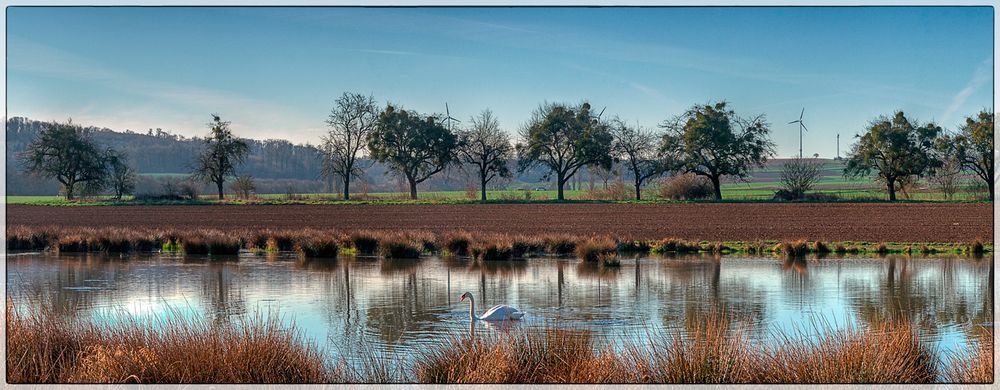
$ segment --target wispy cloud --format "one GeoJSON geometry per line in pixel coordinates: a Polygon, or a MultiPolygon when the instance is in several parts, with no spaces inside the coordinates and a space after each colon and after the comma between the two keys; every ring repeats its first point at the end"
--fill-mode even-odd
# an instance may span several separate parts
{"type": "Polygon", "coordinates": [[[971,96],[983,87],[992,82],[992,76],[993,58],[988,58],[980,63],[975,70],[971,79],[964,88],[959,91],[952,99],[947,108],[941,116],[942,123],[952,120],[954,115],[961,109],[970,96],[971,96]]]}
{"type": "MultiPolygon", "coordinates": [[[[61,114],[60,117],[71,116],[82,123],[90,117],[94,122],[89,124],[114,128],[142,129],[148,127],[170,127],[188,135],[201,134],[209,112],[217,112],[232,119],[233,125],[242,135],[255,138],[271,137],[277,131],[287,134],[305,135],[317,130],[308,124],[296,124],[288,119],[297,117],[289,114],[293,111],[275,102],[261,100],[222,90],[190,85],[184,85],[140,78],[123,73],[97,61],[63,50],[47,46],[22,37],[10,35],[8,39],[8,51],[17,55],[8,56],[8,68],[13,70],[69,80],[87,82],[144,97],[147,102],[133,102],[130,109],[109,114],[99,114],[102,110],[91,103],[86,103],[79,109],[61,114]],[[144,115],[140,119],[133,115],[144,115]],[[314,130],[303,132],[303,128],[314,130]]],[[[44,115],[44,113],[22,113],[32,115],[44,115]]]]}
{"type": "Polygon", "coordinates": [[[578,64],[573,63],[566,65],[571,68],[603,77],[627,86],[642,93],[648,97],[662,101],[667,99],[667,97],[657,89],[648,85],[624,78],[613,74],[582,66],[578,64]]]}

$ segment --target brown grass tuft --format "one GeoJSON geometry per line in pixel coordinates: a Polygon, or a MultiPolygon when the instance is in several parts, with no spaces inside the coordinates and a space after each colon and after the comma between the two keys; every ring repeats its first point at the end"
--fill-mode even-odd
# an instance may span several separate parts
{"type": "Polygon", "coordinates": [[[616,243],[612,239],[605,237],[591,237],[576,244],[575,249],[576,256],[581,259],[588,262],[597,262],[601,257],[615,254],[617,250],[616,243]]]}
{"type": "Polygon", "coordinates": [[[143,322],[134,317],[119,318],[113,325],[100,326],[87,322],[62,318],[47,309],[34,309],[26,313],[14,312],[8,300],[7,330],[8,334],[7,367],[8,381],[12,383],[316,383],[343,379],[325,368],[322,356],[314,346],[304,342],[295,327],[283,327],[275,316],[257,316],[235,324],[213,325],[203,320],[174,317],[143,322]]]}
{"type": "Polygon", "coordinates": [[[993,367],[994,357],[994,349],[993,332],[992,328],[986,328],[986,334],[982,336],[980,340],[974,342],[972,348],[964,352],[959,353],[952,356],[952,364],[948,366],[945,371],[945,377],[949,382],[960,383],[992,383],[994,379],[993,367]]]}

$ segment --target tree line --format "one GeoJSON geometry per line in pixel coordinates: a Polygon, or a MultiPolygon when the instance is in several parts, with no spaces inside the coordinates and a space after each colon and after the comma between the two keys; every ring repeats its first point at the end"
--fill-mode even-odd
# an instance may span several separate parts
{"type": "MultiPolygon", "coordinates": [[[[641,199],[641,188],[652,178],[669,174],[693,174],[710,182],[715,199],[722,199],[722,178],[748,180],[753,169],[762,167],[776,152],[764,114],[738,115],[728,102],[698,104],[650,129],[628,123],[619,117],[595,113],[591,104],[540,103],[513,139],[488,108],[471,118],[468,125],[456,129],[439,114],[422,114],[394,104],[378,105],[373,96],[347,92],[336,99],[326,121],[328,130],[317,149],[321,176],[341,182],[344,199],[351,199],[351,184],[374,162],[384,164],[388,170],[406,180],[412,200],[417,198],[417,185],[452,166],[478,177],[481,200],[485,202],[487,186],[496,179],[535,168],[543,168],[546,179],[554,179],[558,200],[565,200],[564,187],[581,169],[610,169],[616,162],[630,171],[637,200],[641,199]]],[[[969,118],[955,134],[946,133],[938,124],[913,122],[902,112],[873,120],[857,138],[848,155],[844,176],[871,176],[883,183],[891,200],[896,200],[896,191],[909,180],[951,169],[971,171],[986,182],[993,197],[993,113],[985,110],[969,118]]],[[[58,179],[70,200],[77,187],[112,186],[117,198],[128,192],[128,181],[134,182],[134,170],[122,163],[128,157],[111,149],[99,152],[85,129],[70,123],[52,123],[29,145],[21,157],[30,172],[58,179]]],[[[246,160],[251,145],[231,132],[229,123],[213,113],[209,133],[201,142],[201,149],[191,166],[192,178],[216,185],[220,199],[224,198],[223,186],[246,160]]],[[[236,182],[241,193],[252,187],[252,178],[242,177],[236,182]]]]}

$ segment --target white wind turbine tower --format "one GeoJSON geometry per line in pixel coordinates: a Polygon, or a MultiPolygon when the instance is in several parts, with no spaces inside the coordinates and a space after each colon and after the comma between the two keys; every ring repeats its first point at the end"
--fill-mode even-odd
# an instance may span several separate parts
{"type": "Polygon", "coordinates": [[[808,131],[808,128],[803,124],[804,107],[800,114],[800,118],[795,121],[789,122],[789,124],[793,124],[797,123],[799,125],[800,141],[799,156],[800,160],[803,156],[802,149],[802,136],[803,130],[808,131]]]}
{"type": "Polygon", "coordinates": [[[447,122],[447,126],[449,131],[453,130],[452,129],[451,124],[453,121],[456,122],[461,122],[461,121],[455,118],[451,117],[449,108],[447,102],[446,103],[446,118],[443,119],[443,121],[447,122]]]}

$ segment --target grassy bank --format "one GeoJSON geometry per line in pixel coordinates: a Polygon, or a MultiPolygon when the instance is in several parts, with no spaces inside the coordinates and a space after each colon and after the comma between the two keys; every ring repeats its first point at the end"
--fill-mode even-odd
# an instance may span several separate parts
{"type": "Polygon", "coordinates": [[[111,228],[39,228],[20,226],[9,226],[6,233],[7,250],[46,250],[65,253],[86,252],[126,253],[133,252],[180,252],[199,255],[235,255],[243,251],[295,251],[303,256],[334,258],[340,255],[376,255],[388,258],[414,258],[435,253],[446,256],[469,256],[481,260],[506,260],[545,256],[574,256],[585,260],[614,265],[616,256],[640,254],[698,253],[802,256],[807,254],[830,255],[940,254],[947,253],[978,255],[993,252],[993,244],[979,241],[952,243],[857,242],[853,241],[828,242],[803,240],[791,241],[760,240],[756,241],[704,241],[669,238],[648,240],[625,237],[549,234],[535,235],[485,234],[457,231],[440,234],[425,231],[327,230],[308,229],[286,230],[255,229],[227,230],[202,229],[182,230],[175,229],[111,228]]]}
{"type": "Polygon", "coordinates": [[[837,329],[821,325],[799,332],[773,332],[767,341],[750,341],[748,324],[709,314],[687,326],[684,332],[653,332],[651,344],[627,343],[616,348],[585,330],[569,330],[550,325],[540,328],[515,327],[505,331],[479,331],[479,335],[462,334],[432,346],[404,361],[362,350],[360,368],[349,368],[345,362],[330,365],[324,353],[302,338],[294,325],[283,326],[273,317],[256,316],[236,324],[209,325],[205,320],[166,318],[147,323],[134,318],[120,318],[111,325],[98,325],[62,317],[43,307],[23,312],[13,310],[8,300],[7,333],[7,376],[10,383],[380,383],[384,382],[427,383],[932,383],[936,382],[989,383],[992,379],[992,331],[987,331],[982,341],[940,370],[940,356],[918,341],[920,328],[906,321],[880,322],[866,326],[837,329]]]}

